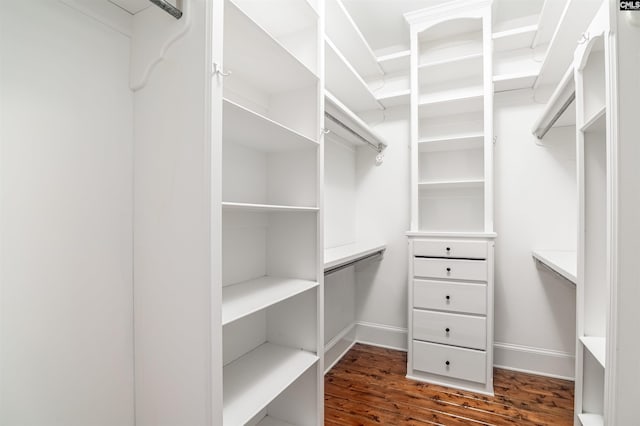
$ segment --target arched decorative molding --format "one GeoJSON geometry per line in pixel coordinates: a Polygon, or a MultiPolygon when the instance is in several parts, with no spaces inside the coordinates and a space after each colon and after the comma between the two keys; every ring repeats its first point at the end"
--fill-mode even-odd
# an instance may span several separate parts
{"type": "Polygon", "coordinates": [[[192,21],[191,10],[191,0],[183,0],[183,15],[181,19],[177,20],[156,7],[146,9],[133,16],[133,29],[130,78],[130,88],[134,91],[140,90],[147,84],[154,69],[165,57],[170,47],[185,35],[191,26],[192,21]]]}

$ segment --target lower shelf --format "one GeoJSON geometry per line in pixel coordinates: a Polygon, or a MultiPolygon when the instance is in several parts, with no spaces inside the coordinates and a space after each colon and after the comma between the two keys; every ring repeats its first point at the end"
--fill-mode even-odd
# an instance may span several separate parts
{"type": "Polygon", "coordinates": [[[606,339],[603,337],[585,336],[579,337],[579,339],[585,347],[603,367],[605,367],[606,347],[606,339]]]}
{"type": "Polygon", "coordinates": [[[577,284],[577,256],[576,251],[550,250],[533,250],[532,255],[534,259],[572,283],[577,284]]]}
{"type": "Polygon", "coordinates": [[[578,414],[578,417],[580,421],[583,426],[603,426],[604,424],[604,420],[602,415],[596,414],[588,414],[584,413],[582,414],[578,414]]]}
{"type": "Polygon", "coordinates": [[[224,367],[223,376],[224,396],[223,425],[238,425],[245,424],[255,416],[307,370],[317,363],[319,358],[315,354],[270,343],[265,343],[224,367]]]}
{"type": "Polygon", "coordinates": [[[269,416],[265,416],[256,426],[295,426],[291,424],[274,418],[269,416]]]}

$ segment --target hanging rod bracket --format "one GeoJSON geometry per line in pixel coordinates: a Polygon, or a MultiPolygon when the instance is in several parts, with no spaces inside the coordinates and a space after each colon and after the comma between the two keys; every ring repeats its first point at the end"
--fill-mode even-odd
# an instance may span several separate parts
{"type": "MultiPolygon", "coordinates": [[[[148,0],[172,16],[176,19],[180,19],[183,14],[182,10],[168,2],[167,0],[148,0]]],[[[180,6],[181,0],[177,0],[177,4],[180,6]]]]}

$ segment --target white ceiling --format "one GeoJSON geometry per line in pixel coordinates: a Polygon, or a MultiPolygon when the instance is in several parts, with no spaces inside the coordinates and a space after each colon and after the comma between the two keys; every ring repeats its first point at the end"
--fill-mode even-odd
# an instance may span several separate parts
{"type": "Polygon", "coordinates": [[[409,46],[409,38],[408,27],[403,17],[404,13],[443,3],[451,0],[343,0],[344,4],[374,51],[397,45],[409,46]]]}

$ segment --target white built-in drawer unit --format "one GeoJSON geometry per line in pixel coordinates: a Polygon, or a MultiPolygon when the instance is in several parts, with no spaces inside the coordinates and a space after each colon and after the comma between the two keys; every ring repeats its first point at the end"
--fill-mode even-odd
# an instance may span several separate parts
{"type": "Polygon", "coordinates": [[[483,350],[486,349],[486,318],[483,316],[475,316],[459,314],[413,309],[413,338],[415,339],[483,350]]]}
{"type": "Polygon", "coordinates": [[[487,259],[487,246],[486,242],[476,241],[458,241],[436,240],[416,240],[414,243],[414,256],[453,258],[472,259],[487,259]]]}
{"type": "Polygon", "coordinates": [[[448,282],[429,280],[413,279],[413,307],[418,308],[463,313],[486,315],[487,307],[487,286],[483,283],[468,283],[448,282]]]}
{"type": "Polygon", "coordinates": [[[482,383],[486,382],[486,352],[484,351],[461,348],[452,346],[418,341],[414,340],[413,345],[414,368],[418,370],[443,376],[448,377],[482,383]]]}
{"type": "Polygon", "coordinates": [[[487,265],[486,260],[447,259],[434,258],[416,257],[414,260],[414,276],[419,277],[477,281],[487,281],[487,265]]]}

